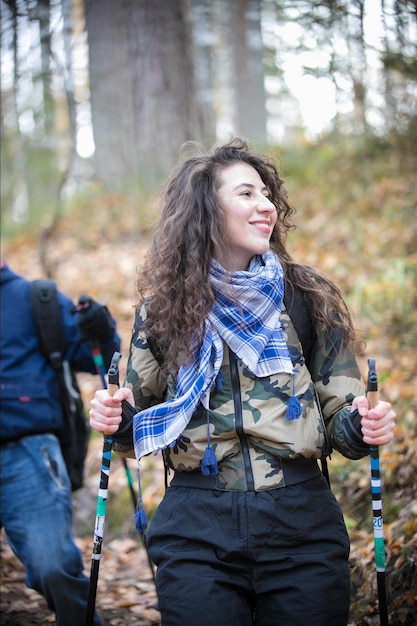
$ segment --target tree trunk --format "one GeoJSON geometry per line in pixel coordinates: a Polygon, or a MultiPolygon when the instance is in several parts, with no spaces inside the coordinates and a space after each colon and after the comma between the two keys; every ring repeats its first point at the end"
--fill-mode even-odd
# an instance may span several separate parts
{"type": "Polygon", "coordinates": [[[38,0],[38,4],[36,8],[37,16],[39,23],[39,30],[41,57],[41,73],[39,78],[42,82],[43,102],[42,121],[46,138],[48,145],[55,147],[55,124],[54,120],[55,109],[53,95],[51,89],[51,76],[50,61],[52,57],[51,52],[50,10],[49,0],[38,0]]]}
{"type": "Polygon", "coordinates": [[[346,38],[349,54],[348,67],[352,83],[354,111],[353,128],[355,133],[369,132],[366,114],[367,110],[367,76],[368,70],[365,49],[364,24],[364,0],[356,0],[352,8],[352,13],[347,15],[347,33],[346,38]]]}
{"type": "Polygon", "coordinates": [[[214,27],[213,2],[209,0],[190,0],[189,22],[192,33],[193,49],[191,53],[193,61],[195,86],[195,95],[199,106],[197,110],[200,115],[199,126],[202,136],[209,144],[213,143],[216,137],[216,124],[213,99],[215,91],[214,84],[214,74],[213,53],[215,38],[214,27]]]}
{"type": "Polygon", "coordinates": [[[86,20],[88,34],[92,115],[96,151],[95,156],[97,176],[111,187],[118,187],[124,183],[140,184],[143,190],[153,188],[176,162],[181,144],[188,140],[201,140],[203,136],[199,104],[194,95],[193,67],[190,58],[191,47],[180,0],[155,0],[151,3],[146,0],[125,0],[119,3],[109,0],[85,0],[86,20]]]}
{"type": "Polygon", "coordinates": [[[261,31],[261,0],[228,0],[229,37],[231,56],[231,81],[232,87],[234,128],[236,132],[250,140],[265,145],[267,140],[266,133],[266,94],[264,84],[263,53],[263,45],[261,31]]]}

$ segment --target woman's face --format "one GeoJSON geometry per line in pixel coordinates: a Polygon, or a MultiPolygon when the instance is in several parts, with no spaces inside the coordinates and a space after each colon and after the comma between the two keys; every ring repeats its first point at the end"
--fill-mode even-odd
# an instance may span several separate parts
{"type": "Polygon", "coordinates": [[[228,244],[226,250],[216,253],[215,258],[227,271],[235,271],[246,270],[253,256],[266,253],[269,248],[269,241],[278,216],[275,207],[268,197],[268,191],[258,172],[251,166],[246,163],[239,162],[223,169],[220,174],[221,185],[218,192],[220,203],[225,216],[228,244]]]}

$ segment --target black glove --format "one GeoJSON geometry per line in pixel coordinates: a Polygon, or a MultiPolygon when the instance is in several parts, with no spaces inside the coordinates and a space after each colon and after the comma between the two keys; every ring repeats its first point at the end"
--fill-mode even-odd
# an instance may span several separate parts
{"type": "Polygon", "coordinates": [[[134,415],[138,413],[139,409],[129,404],[126,400],[122,400],[122,421],[117,432],[112,435],[113,440],[118,444],[124,446],[129,447],[133,447],[133,419],[134,415]]]}
{"type": "Polygon", "coordinates": [[[347,441],[349,446],[356,452],[361,453],[365,453],[369,451],[369,445],[364,442],[361,427],[361,416],[356,408],[352,413],[342,421],[342,426],[346,441],[347,441]]]}
{"type": "Polygon", "coordinates": [[[95,340],[101,342],[109,340],[113,332],[114,326],[112,318],[106,306],[98,303],[89,296],[83,295],[79,298],[77,309],[79,314],[77,324],[80,332],[84,338],[93,341],[95,340]]]}

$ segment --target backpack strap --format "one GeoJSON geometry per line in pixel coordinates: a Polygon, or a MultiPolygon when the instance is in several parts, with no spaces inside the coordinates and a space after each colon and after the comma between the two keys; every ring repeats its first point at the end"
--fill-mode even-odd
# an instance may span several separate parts
{"type": "MultiPolygon", "coordinates": [[[[310,369],[313,345],[316,339],[316,334],[309,310],[307,298],[304,292],[294,286],[289,282],[285,280],[284,295],[284,305],[293,324],[302,347],[304,358],[308,369],[310,369]]],[[[320,460],[321,464],[322,472],[330,488],[330,478],[326,456],[324,454],[320,460]]]]}
{"type": "Polygon", "coordinates": [[[75,374],[64,357],[66,345],[63,321],[59,303],[56,282],[47,278],[30,282],[30,295],[33,318],[41,351],[55,371],[63,416],[64,424],[62,429],[56,433],[60,443],[63,456],[71,483],[72,492],[78,489],[83,485],[83,471],[89,436],[89,427],[86,420],[82,399],[75,374]]]}
{"type": "MultiPolygon", "coordinates": [[[[50,279],[39,279],[31,282],[30,291],[32,313],[41,351],[56,373],[60,400],[65,423],[69,425],[71,418],[71,407],[68,392],[67,382],[68,378],[68,370],[64,365],[65,338],[59,303],[56,282],[50,279]]],[[[68,445],[71,439],[69,429],[65,428],[58,434],[62,447],[68,445]]]]}
{"type": "Polygon", "coordinates": [[[284,293],[284,305],[293,324],[302,347],[304,357],[307,367],[310,368],[311,357],[316,335],[305,294],[299,288],[295,287],[289,282],[285,280],[284,293]]]}
{"type": "Polygon", "coordinates": [[[33,317],[42,353],[43,353],[56,372],[59,372],[63,366],[63,356],[65,349],[65,338],[58,298],[56,283],[50,279],[39,279],[31,282],[30,289],[31,304],[33,317]]]}

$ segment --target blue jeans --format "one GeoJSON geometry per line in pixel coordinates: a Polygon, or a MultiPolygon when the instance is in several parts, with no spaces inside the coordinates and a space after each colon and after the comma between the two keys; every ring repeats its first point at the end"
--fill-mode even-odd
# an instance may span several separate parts
{"type": "MultiPolygon", "coordinates": [[[[0,523],[3,527],[12,550],[25,566],[27,586],[39,592],[46,600],[50,610],[56,613],[57,626],[82,626],[85,622],[89,583],[83,572],[82,554],[74,541],[72,529],[72,498],[69,480],[57,438],[52,435],[46,434],[26,437],[1,447],[0,523]]],[[[103,623],[95,615],[94,625],[99,626],[103,623]]]]}

